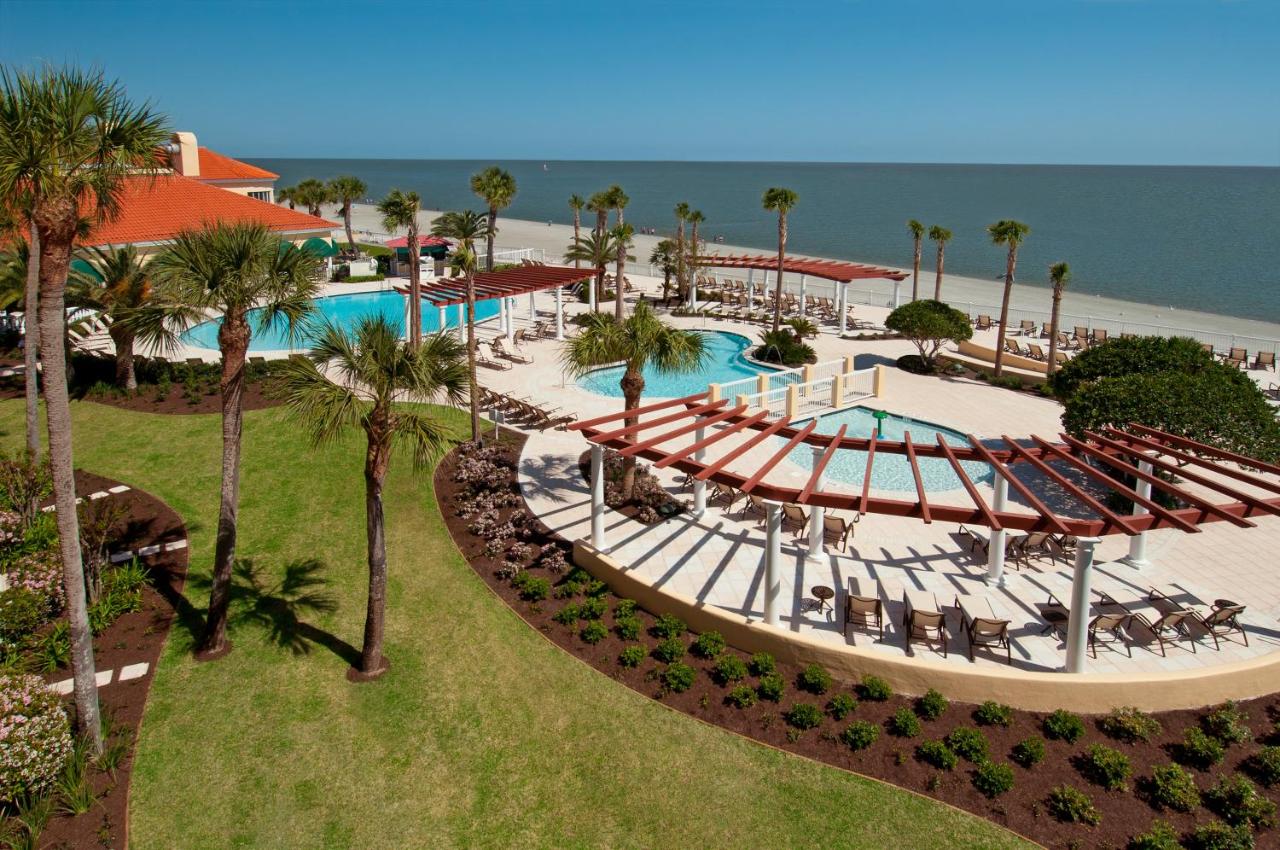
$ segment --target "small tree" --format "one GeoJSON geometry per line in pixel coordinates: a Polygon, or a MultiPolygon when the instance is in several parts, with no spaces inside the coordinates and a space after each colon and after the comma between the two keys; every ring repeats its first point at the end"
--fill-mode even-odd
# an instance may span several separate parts
{"type": "Polygon", "coordinates": [[[972,337],[972,328],[966,315],[944,303],[933,300],[920,300],[903,305],[895,309],[886,320],[886,328],[904,335],[917,347],[921,358],[930,369],[934,368],[937,353],[945,342],[950,341],[958,343],[972,337]]]}
{"type": "Polygon", "coordinates": [[[1112,339],[1081,352],[1061,366],[1050,379],[1056,397],[1065,402],[1083,385],[1102,378],[1127,376],[1132,374],[1174,371],[1190,373],[1203,371],[1217,365],[1213,355],[1194,339],[1183,337],[1144,336],[1140,337],[1112,339]]]}
{"type": "MultiPolygon", "coordinates": [[[[678,270],[677,246],[675,241],[670,239],[663,239],[656,244],[649,258],[649,263],[656,265],[663,271],[663,293],[664,297],[668,295],[671,287],[671,278],[678,270]]],[[[578,264],[575,260],[575,268],[578,264]]]]}

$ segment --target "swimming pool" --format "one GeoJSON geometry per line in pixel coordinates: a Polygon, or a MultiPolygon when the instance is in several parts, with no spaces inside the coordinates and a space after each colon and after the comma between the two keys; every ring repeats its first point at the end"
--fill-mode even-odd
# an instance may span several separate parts
{"type": "MultiPolygon", "coordinates": [[[[323,297],[315,299],[315,310],[307,321],[311,326],[329,321],[350,329],[359,318],[372,314],[381,315],[399,327],[403,327],[406,297],[394,291],[380,291],[323,297]]],[[[249,315],[252,335],[249,351],[274,351],[307,348],[309,336],[304,329],[301,339],[290,340],[287,326],[283,323],[267,328],[259,328],[261,310],[252,310],[249,315]]],[[[181,335],[181,341],[189,346],[218,350],[217,337],[222,320],[219,318],[204,322],[189,329],[181,335]]],[[[439,329],[439,310],[424,303],[422,319],[423,330],[428,333],[439,329]]],[[[476,302],[477,321],[498,315],[498,304],[496,299],[476,302]]],[[[446,309],[446,327],[456,327],[458,323],[458,307],[452,306],[446,309]]]]}
{"type": "MultiPolygon", "coordinates": [[[[674,398],[706,392],[710,383],[726,383],[773,370],[750,362],[743,354],[753,345],[748,338],[735,333],[720,331],[700,331],[704,338],[706,355],[701,368],[692,372],[665,374],[648,365],[644,370],[645,398],[674,398]]],[[[598,395],[622,397],[620,381],[625,369],[621,365],[592,371],[578,380],[579,386],[598,395]]]]}
{"type": "MultiPolygon", "coordinates": [[[[909,432],[914,445],[936,445],[938,433],[952,446],[968,445],[968,441],[960,432],[940,426],[890,414],[882,422],[880,436],[886,440],[902,441],[904,433],[909,432]]],[[[915,484],[907,456],[878,452],[873,465],[872,488],[878,490],[916,492],[915,484]]],[[[876,423],[872,408],[854,407],[848,409],[819,416],[816,432],[834,435],[841,425],[848,425],[846,435],[867,438],[875,431],[876,423]]],[[[866,466],[866,452],[841,450],[834,455],[824,472],[829,479],[862,487],[866,466]]],[[[963,486],[946,459],[917,457],[917,461],[925,491],[936,492],[958,489],[963,486]]],[[[993,472],[987,464],[973,461],[962,461],[961,466],[974,483],[986,483],[992,480],[993,472]]],[[[790,454],[788,460],[810,471],[813,466],[813,448],[808,445],[799,445],[790,454]]]]}

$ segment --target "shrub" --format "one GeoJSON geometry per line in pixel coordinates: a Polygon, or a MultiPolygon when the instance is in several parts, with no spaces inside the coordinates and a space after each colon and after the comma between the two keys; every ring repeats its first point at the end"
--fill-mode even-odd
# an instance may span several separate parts
{"type": "Polygon", "coordinates": [[[1224,745],[1241,744],[1252,741],[1253,734],[1247,723],[1247,715],[1231,700],[1209,712],[1201,718],[1201,726],[1206,733],[1224,745]]]}
{"type": "Polygon", "coordinates": [[[620,654],[618,660],[619,665],[628,668],[634,668],[639,666],[647,656],[648,652],[645,646],[638,644],[632,644],[623,649],[620,654]]]}
{"type": "Polygon", "coordinates": [[[725,685],[742,680],[747,676],[747,664],[734,654],[723,654],[718,659],[713,670],[713,677],[718,683],[725,685]]]}
{"type": "Polygon", "coordinates": [[[1266,746],[1249,758],[1246,764],[1246,769],[1261,783],[1266,787],[1270,787],[1280,782],[1280,746],[1266,746]]]}
{"type": "Polygon", "coordinates": [[[1258,793],[1253,783],[1243,776],[1234,775],[1230,777],[1221,777],[1215,786],[1203,792],[1202,796],[1205,806],[1231,825],[1247,825],[1254,828],[1267,828],[1275,825],[1276,805],[1258,793]]]}
{"type": "Polygon", "coordinates": [[[958,763],[958,756],[942,741],[932,740],[921,743],[916,749],[916,755],[918,759],[934,767],[944,770],[953,770],[958,763]]]}
{"type": "Polygon", "coordinates": [[[1131,768],[1128,757],[1119,751],[1103,745],[1092,745],[1080,758],[1080,768],[1085,777],[1108,790],[1126,790],[1131,768]]]}
{"type": "Polygon", "coordinates": [[[879,731],[876,725],[868,721],[855,721],[842,731],[840,737],[841,741],[855,751],[868,748],[878,739],[879,731]]]}
{"type": "Polygon", "coordinates": [[[68,718],[58,698],[37,676],[0,673],[0,802],[12,802],[23,796],[41,794],[53,784],[73,750],[68,718]]]}
{"type": "Polygon", "coordinates": [[[781,328],[777,331],[766,331],[761,333],[762,344],[753,351],[754,356],[763,361],[791,366],[798,366],[802,364],[816,362],[816,355],[812,347],[802,341],[800,337],[789,328],[781,328]]]}
{"type": "Polygon", "coordinates": [[[0,593],[0,649],[5,646],[18,647],[46,621],[46,603],[38,594],[23,587],[11,587],[0,593]]]}
{"type": "Polygon", "coordinates": [[[862,699],[873,701],[887,701],[894,695],[891,686],[884,680],[871,674],[863,677],[859,690],[860,695],[862,699]]]}
{"type": "Polygon", "coordinates": [[[614,613],[616,619],[633,616],[636,612],[638,605],[636,601],[632,599],[621,599],[615,604],[614,613]]]}
{"type": "Polygon", "coordinates": [[[916,346],[921,359],[931,367],[940,348],[947,341],[961,342],[972,338],[973,330],[966,314],[940,301],[924,299],[902,305],[891,312],[885,321],[885,328],[900,333],[916,346]]]}
{"type": "Polygon", "coordinates": [[[910,709],[900,708],[892,715],[887,722],[888,731],[895,736],[907,738],[914,738],[921,734],[922,726],[918,717],[910,709]]]}
{"type": "Polygon", "coordinates": [[[598,620],[602,618],[607,610],[607,603],[603,598],[597,597],[588,597],[579,604],[579,618],[586,620],[598,620]]]}
{"type": "Polygon", "coordinates": [[[598,620],[591,620],[582,627],[578,635],[585,643],[593,645],[598,643],[603,640],[608,636],[608,629],[602,621],[598,620]]]}
{"type": "Polygon", "coordinates": [[[1156,719],[1134,707],[1124,707],[1115,709],[1098,721],[1099,728],[1110,737],[1128,743],[1147,742],[1162,733],[1162,727],[1156,719]]]}
{"type": "Polygon", "coordinates": [[[1037,736],[1033,736],[1016,743],[1011,751],[1011,757],[1014,762],[1025,768],[1029,769],[1043,760],[1045,756],[1045,744],[1043,739],[1037,736]]]}
{"type": "Polygon", "coordinates": [[[694,654],[705,659],[711,659],[720,655],[726,647],[726,641],[718,632],[710,631],[699,635],[691,647],[694,654]]]}
{"type": "Polygon", "coordinates": [[[1045,801],[1047,811],[1054,818],[1063,822],[1075,822],[1096,825],[1100,822],[1101,817],[1088,795],[1072,786],[1063,785],[1052,789],[1045,801]]]}
{"type": "Polygon", "coordinates": [[[1220,821],[1212,821],[1196,828],[1192,834],[1189,846],[1193,850],[1253,850],[1254,844],[1252,833],[1246,825],[1230,826],[1220,821]]]}
{"type": "Polygon", "coordinates": [[[924,696],[920,697],[916,702],[916,711],[923,718],[927,720],[936,720],[944,714],[949,705],[948,701],[937,690],[929,689],[924,696]]]}
{"type": "Polygon", "coordinates": [[[677,661],[685,655],[686,651],[686,647],[682,640],[678,637],[668,637],[657,644],[652,651],[652,655],[659,660],[668,663],[677,661]]]}
{"type": "Polygon", "coordinates": [[[575,603],[569,603],[560,609],[552,618],[556,622],[568,626],[573,625],[579,618],[580,607],[575,603]]]}
{"type": "Polygon", "coordinates": [[[804,668],[797,677],[797,685],[800,689],[816,695],[825,694],[832,684],[832,677],[821,665],[814,663],[804,668]]]}
{"type": "Polygon", "coordinates": [[[856,709],[857,705],[857,701],[855,697],[847,693],[839,693],[834,695],[827,705],[827,710],[835,720],[842,720],[856,709]]]}
{"type": "Polygon", "coordinates": [[[781,675],[775,672],[761,675],[757,691],[760,698],[774,702],[779,702],[785,690],[785,684],[781,675]]]}
{"type": "Polygon", "coordinates": [[[1176,749],[1178,760],[1183,763],[1201,770],[1206,770],[1223,760],[1225,753],[1223,746],[1216,740],[1205,734],[1201,729],[1192,727],[1186,730],[1183,741],[1176,749]]]}
{"type": "Polygon", "coordinates": [[[690,666],[680,662],[675,662],[668,665],[661,675],[662,684],[669,690],[678,693],[688,690],[693,684],[696,678],[696,671],[690,666]]]}
{"type": "Polygon", "coordinates": [[[650,630],[653,635],[658,638],[677,638],[683,636],[687,629],[686,625],[683,621],[671,614],[665,614],[657,618],[650,630]]]}
{"type": "Polygon", "coordinates": [[[980,730],[970,727],[957,727],[947,736],[946,741],[949,747],[958,755],[973,763],[980,763],[986,759],[988,752],[988,743],[984,735],[980,730]]]}
{"type": "Polygon", "coordinates": [[[1188,813],[1200,803],[1200,793],[1191,774],[1176,765],[1170,764],[1153,768],[1151,777],[1143,783],[1146,795],[1153,806],[1159,809],[1166,809],[1188,813]]]}
{"type": "Polygon", "coordinates": [[[1176,831],[1168,824],[1156,819],[1148,832],[1133,836],[1128,843],[1127,850],[1183,850],[1183,846],[1179,841],[1179,837],[1176,831]]]}
{"type": "Polygon", "coordinates": [[[992,701],[985,701],[974,710],[973,715],[976,722],[981,725],[1008,727],[1012,723],[1013,711],[1011,707],[992,701]]]}
{"type": "Polygon", "coordinates": [[[757,699],[755,690],[748,685],[738,685],[728,692],[725,697],[726,702],[740,709],[745,709],[755,704],[757,699]]]}
{"type": "Polygon", "coordinates": [[[1079,716],[1062,709],[1055,711],[1045,718],[1042,725],[1045,736],[1053,740],[1062,740],[1068,743],[1074,743],[1082,737],[1086,730],[1084,722],[1079,716]]]}
{"type": "Polygon", "coordinates": [[[616,632],[620,639],[629,641],[638,640],[642,629],[642,623],[640,619],[633,615],[628,615],[624,616],[616,616],[614,626],[616,632]]]}
{"type": "Polygon", "coordinates": [[[519,591],[521,598],[527,601],[536,602],[544,600],[549,596],[551,587],[548,579],[541,577],[535,577],[526,572],[521,572],[512,581],[512,586],[519,591]]]}
{"type": "Polygon", "coordinates": [[[754,675],[759,676],[764,676],[776,672],[776,663],[772,655],[768,653],[762,652],[753,655],[749,663],[750,672],[754,675]]]}
{"type": "Polygon", "coordinates": [[[1011,767],[1006,764],[984,761],[979,765],[972,778],[973,784],[978,791],[989,798],[994,798],[1011,790],[1014,784],[1014,775],[1011,767]]]}
{"type": "Polygon", "coordinates": [[[808,703],[797,703],[783,716],[787,723],[793,727],[802,730],[814,729],[822,723],[823,712],[815,705],[808,703]]]}

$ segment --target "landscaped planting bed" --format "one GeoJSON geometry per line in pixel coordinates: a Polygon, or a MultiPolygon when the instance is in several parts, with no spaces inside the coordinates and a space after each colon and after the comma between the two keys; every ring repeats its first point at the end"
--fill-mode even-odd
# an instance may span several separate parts
{"type": "Polygon", "coordinates": [[[1277,846],[1276,806],[1280,793],[1280,697],[1272,696],[1235,705],[1149,715],[1125,709],[1100,718],[1016,711],[993,701],[979,706],[947,702],[945,694],[897,695],[873,676],[856,683],[835,680],[819,666],[799,667],[739,652],[714,633],[694,635],[672,616],[656,617],[564,561],[572,549],[528,514],[516,484],[516,464],[523,437],[506,434],[496,449],[463,444],[440,463],[435,476],[438,501],[458,548],[493,591],[546,637],[615,680],[685,713],[773,746],[898,785],[981,815],[1049,847],[1114,848],[1224,848],[1277,846]]]}

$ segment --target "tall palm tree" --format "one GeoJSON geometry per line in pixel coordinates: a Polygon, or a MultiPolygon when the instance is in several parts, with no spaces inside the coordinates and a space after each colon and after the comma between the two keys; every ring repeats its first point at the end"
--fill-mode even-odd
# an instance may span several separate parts
{"type": "Polygon", "coordinates": [[[922,240],[925,233],[925,226],[916,219],[908,219],[907,226],[913,238],[913,278],[912,301],[918,300],[918,280],[922,254],[922,240]]]}
{"type": "Polygon", "coordinates": [[[398,189],[393,189],[376,207],[383,217],[382,222],[384,229],[393,232],[401,227],[407,228],[407,249],[409,261],[409,318],[406,333],[411,345],[417,345],[416,340],[422,335],[421,306],[419,228],[418,214],[421,206],[420,196],[415,192],[403,192],[398,189]]]}
{"type": "Polygon", "coordinates": [[[633,226],[624,223],[616,225],[609,233],[616,245],[615,296],[615,318],[621,320],[624,314],[625,272],[625,262],[636,259],[628,253],[628,249],[632,247],[632,239],[634,232],[633,226]]]}
{"type": "Polygon", "coordinates": [[[492,166],[473,175],[470,182],[471,190],[488,205],[488,230],[486,234],[486,251],[485,272],[492,272],[494,265],[494,241],[497,230],[497,218],[499,210],[504,209],[512,203],[517,192],[517,186],[514,177],[506,171],[497,166],[492,166]]]}
{"type": "Polygon", "coordinates": [[[937,244],[935,287],[933,300],[941,301],[943,275],[946,243],[952,238],[952,232],[948,229],[934,224],[929,230],[928,237],[937,244]]]}
{"type": "Polygon", "coordinates": [[[319,291],[320,260],[305,249],[282,241],[264,225],[253,223],[217,224],[203,231],[182,231],[152,263],[151,272],[161,285],[160,301],[183,308],[174,323],[185,326],[198,314],[213,310],[222,316],[217,339],[221,355],[222,473],[214,565],[207,620],[198,650],[199,659],[216,659],[231,649],[226,634],[230,584],[236,549],[246,354],[254,333],[284,323],[295,333],[312,308],[312,299],[319,291]]]}
{"type": "Polygon", "coordinates": [[[116,382],[119,387],[131,391],[137,388],[134,366],[134,345],[140,335],[147,342],[169,342],[162,328],[154,320],[158,304],[148,271],[133,245],[117,249],[93,248],[89,255],[94,273],[73,273],[68,280],[67,302],[70,306],[96,310],[108,320],[108,332],[114,344],[116,382]]]}
{"type": "Polygon", "coordinates": [[[302,181],[291,190],[290,200],[306,207],[309,214],[319,217],[322,212],[322,205],[333,200],[329,188],[319,180],[313,178],[309,178],[302,181]]]}
{"type": "Polygon", "coordinates": [[[369,586],[360,666],[349,673],[351,680],[366,681],[380,676],[390,666],[383,653],[387,574],[383,488],[394,444],[401,441],[412,448],[415,469],[422,469],[449,444],[449,428],[428,411],[404,406],[404,402],[424,402],[440,397],[457,404],[468,385],[462,347],[452,335],[442,331],[426,337],[418,347],[409,346],[401,337],[398,327],[383,316],[373,315],[361,318],[351,331],[327,322],[320,330],[307,358],[287,361],[280,379],[286,403],[317,446],[330,443],[347,430],[357,427],[364,431],[367,445],[364,464],[367,559],[369,586]],[[319,368],[328,365],[328,375],[319,368]]]}
{"type": "Polygon", "coordinates": [[[596,233],[602,233],[606,231],[609,211],[612,207],[611,200],[608,190],[595,193],[591,196],[586,205],[587,209],[596,215],[594,229],[596,233]]]}
{"type": "Polygon", "coordinates": [[[73,245],[87,210],[98,222],[109,220],[117,212],[126,181],[140,171],[159,168],[161,147],[169,135],[164,119],[147,104],[132,103],[119,82],[109,81],[99,72],[49,67],[38,73],[0,68],[0,199],[27,213],[34,237],[32,253],[38,256],[38,314],[40,355],[44,372],[47,432],[70,634],[77,730],[90,741],[93,753],[101,752],[102,742],[91,631],[89,627],[73,468],[73,442],[64,345],[66,321],[65,289],[73,245]]]}
{"type": "Polygon", "coordinates": [[[778,332],[781,322],[781,309],[787,233],[787,215],[799,199],[794,191],[784,188],[770,188],[763,193],[762,202],[764,209],[778,212],[778,245],[777,278],[775,290],[774,316],[772,330],[778,332]]]}
{"type": "Polygon", "coordinates": [[[615,211],[617,224],[624,224],[624,209],[629,203],[629,197],[620,185],[616,184],[612,184],[606,192],[609,199],[609,207],[615,211]]]}
{"type": "Polygon", "coordinates": [[[676,236],[676,245],[677,267],[676,272],[678,297],[682,302],[688,298],[688,283],[686,279],[686,261],[685,226],[691,211],[689,204],[683,201],[676,204],[673,211],[677,221],[676,236]]]}
{"type": "Polygon", "coordinates": [[[327,191],[331,199],[340,205],[340,212],[343,220],[348,243],[354,251],[356,247],[352,225],[352,204],[365,196],[367,192],[367,185],[358,178],[353,176],[339,176],[330,180],[327,186],[327,191]]]}
{"type": "MultiPolygon", "coordinates": [[[[475,314],[476,294],[474,277],[478,264],[475,251],[475,242],[489,232],[489,226],[484,215],[470,210],[444,213],[433,222],[431,234],[454,241],[454,248],[449,262],[466,277],[466,320],[468,379],[470,387],[477,387],[477,351],[475,331],[476,318],[475,314]]],[[[471,429],[471,439],[479,444],[482,440],[480,425],[478,392],[470,391],[469,398],[471,429]]]]}
{"type": "MultiPolygon", "coordinates": [[[[582,197],[576,194],[571,194],[568,203],[573,213],[574,241],[576,244],[580,237],[581,213],[586,202],[582,197]]],[[[578,261],[575,261],[575,268],[580,267],[578,261]]]]}
{"type": "Polygon", "coordinates": [[[671,279],[677,268],[677,250],[676,241],[669,239],[661,239],[654,247],[649,258],[649,263],[660,267],[664,275],[663,287],[663,294],[665,298],[668,294],[671,286],[671,279]]]}
{"type": "MultiPolygon", "coordinates": [[[[625,367],[620,383],[624,400],[624,410],[630,411],[639,407],[645,384],[643,371],[648,364],[663,374],[693,371],[700,367],[705,356],[704,337],[698,332],[679,329],[663,323],[643,300],[624,321],[603,314],[587,314],[580,332],[565,343],[561,356],[563,367],[575,378],[601,366],[624,361],[625,367]]],[[[634,491],[636,461],[633,456],[625,459],[622,493],[624,499],[630,499],[634,491]]],[[[637,417],[627,417],[626,426],[636,425],[637,417]]]]}
{"type": "Polygon", "coordinates": [[[295,197],[296,187],[283,187],[275,191],[276,199],[278,203],[287,203],[291,210],[296,209],[297,201],[295,197]]]}
{"type": "Polygon", "coordinates": [[[1050,267],[1049,278],[1052,285],[1052,306],[1050,326],[1049,353],[1047,368],[1047,375],[1052,376],[1056,370],[1056,359],[1061,301],[1071,277],[1070,268],[1068,262],[1058,262],[1050,267]]]}
{"type": "Polygon", "coordinates": [[[705,215],[700,210],[691,210],[686,217],[691,227],[688,249],[687,269],[686,273],[691,282],[695,280],[698,273],[699,224],[705,221],[705,215]]]}
{"type": "Polygon", "coordinates": [[[617,247],[612,231],[600,233],[593,231],[567,247],[565,255],[566,261],[582,262],[595,269],[595,279],[593,285],[595,311],[598,312],[604,291],[604,279],[609,263],[617,259],[617,247]]]}
{"type": "MultiPolygon", "coordinates": [[[[999,335],[1003,336],[1007,330],[1008,312],[1015,275],[1018,248],[1030,231],[1026,224],[1013,220],[1001,220],[986,228],[994,244],[1007,246],[1006,268],[1002,303],[999,326],[999,335]]],[[[1002,373],[1004,349],[1003,344],[997,344],[994,363],[994,375],[999,378],[1002,373]]]]}

